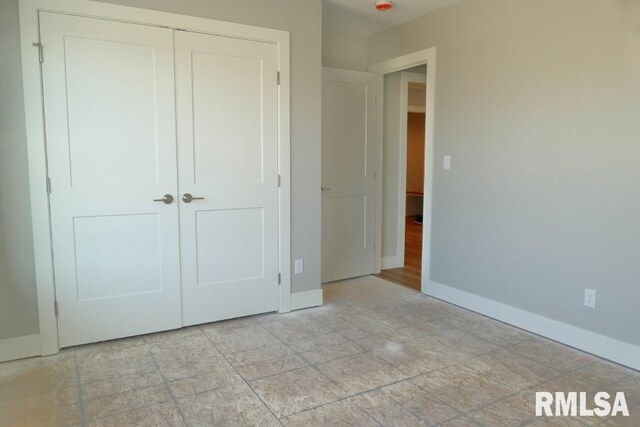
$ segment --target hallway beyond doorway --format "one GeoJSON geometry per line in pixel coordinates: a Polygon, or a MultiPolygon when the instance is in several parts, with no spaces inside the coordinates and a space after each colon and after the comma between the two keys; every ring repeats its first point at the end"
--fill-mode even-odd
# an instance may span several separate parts
{"type": "Polygon", "coordinates": [[[381,271],[377,276],[386,280],[420,291],[421,287],[422,257],[422,225],[415,222],[416,216],[407,216],[405,226],[405,262],[404,267],[389,269],[381,271]]]}

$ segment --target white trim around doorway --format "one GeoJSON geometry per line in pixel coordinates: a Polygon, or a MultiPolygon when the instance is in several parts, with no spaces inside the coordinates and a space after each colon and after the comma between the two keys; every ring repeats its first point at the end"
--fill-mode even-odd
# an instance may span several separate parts
{"type": "MultiPolygon", "coordinates": [[[[377,137],[377,153],[383,153],[383,145],[384,129],[383,125],[384,109],[384,75],[409,69],[423,65],[427,65],[427,74],[426,78],[427,90],[426,108],[427,114],[425,122],[426,129],[425,138],[425,176],[423,214],[422,274],[421,281],[421,291],[426,294],[429,286],[430,274],[431,239],[434,163],[434,124],[436,81],[436,47],[430,48],[370,65],[367,70],[377,74],[378,87],[377,92],[377,114],[378,120],[377,137]]],[[[376,218],[382,218],[382,179],[378,179],[376,185],[376,218]]],[[[382,249],[382,231],[381,222],[378,221],[376,231],[376,245],[382,249]]],[[[383,167],[382,154],[377,159],[377,170],[382,171],[383,167]]],[[[381,257],[376,257],[376,272],[380,271],[382,263],[381,257]]]]}
{"type": "Polygon", "coordinates": [[[47,355],[59,352],[58,328],[55,310],[55,289],[47,178],[47,162],[40,60],[46,61],[46,46],[39,46],[43,55],[38,55],[39,31],[39,13],[43,11],[176,29],[272,43],[278,45],[280,78],[279,95],[279,109],[278,166],[281,183],[279,198],[279,247],[281,282],[279,294],[279,312],[291,311],[290,210],[291,203],[290,148],[290,37],[289,32],[183,15],[85,0],[20,0],[20,29],[30,186],[32,220],[40,334],[40,355],[47,355]]]}

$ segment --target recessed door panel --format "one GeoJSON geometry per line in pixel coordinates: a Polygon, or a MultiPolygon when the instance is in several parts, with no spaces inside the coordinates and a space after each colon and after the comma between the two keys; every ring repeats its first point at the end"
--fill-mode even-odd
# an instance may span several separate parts
{"type": "Polygon", "coordinates": [[[76,187],[150,185],[158,185],[158,150],[156,130],[157,126],[155,106],[156,102],[155,55],[155,46],[122,41],[66,36],[63,41],[67,91],[66,89],[69,124],[69,145],[72,185],[76,187]],[[121,171],[114,175],[113,170],[121,171]]]}
{"type": "Polygon", "coordinates": [[[278,98],[277,78],[278,50],[274,44],[200,34],[177,32],[175,36],[176,55],[179,179],[180,195],[189,194],[188,202],[180,201],[183,318],[185,325],[201,323],[277,310],[278,305],[278,222],[277,148],[278,98]]]}
{"type": "Polygon", "coordinates": [[[241,188],[246,182],[261,183],[263,179],[263,162],[264,142],[262,136],[262,58],[245,57],[199,52],[192,52],[193,114],[206,116],[208,120],[195,120],[193,141],[195,183],[221,182],[241,188]]]}
{"type": "Polygon", "coordinates": [[[50,197],[54,260],[60,343],[63,347],[180,327],[179,246],[178,205],[154,201],[166,194],[177,195],[173,35],[171,30],[110,21],[41,12],[40,27],[45,59],[42,67],[46,124],[48,165],[52,191],[50,197]]]}
{"type": "Polygon", "coordinates": [[[264,278],[265,270],[264,219],[262,207],[261,208],[243,209],[200,211],[196,212],[197,286],[213,286],[226,283],[260,279],[264,278]],[[237,254],[240,256],[226,256],[229,254],[237,254]]]}
{"type": "Polygon", "coordinates": [[[160,249],[160,225],[158,214],[140,214],[136,215],[116,215],[93,217],[75,217],[74,222],[77,297],[79,301],[124,297],[139,294],[162,291],[162,255],[160,249]]]}

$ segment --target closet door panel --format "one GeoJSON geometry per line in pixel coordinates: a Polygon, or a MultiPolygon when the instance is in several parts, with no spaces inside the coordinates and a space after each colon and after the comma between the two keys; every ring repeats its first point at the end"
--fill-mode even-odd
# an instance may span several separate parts
{"type": "Polygon", "coordinates": [[[59,336],[62,347],[181,327],[179,272],[178,205],[155,201],[165,194],[177,195],[173,34],[171,30],[104,20],[41,12],[40,25],[45,60],[42,66],[46,125],[48,165],[52,191],[50,197],[56,291],[59,313],[59,336]]]}
{"type": "Polygon", "coordinates": [[[180,195],[188,194],[195,199],[180,202],[182,278],[184,323],[188,325],[278,310],[278,222],[277,143],[278,104],[277,75],[278,54],[276,45],[267,43],[176,31],[176,56],[179,177],[180,195]]]}

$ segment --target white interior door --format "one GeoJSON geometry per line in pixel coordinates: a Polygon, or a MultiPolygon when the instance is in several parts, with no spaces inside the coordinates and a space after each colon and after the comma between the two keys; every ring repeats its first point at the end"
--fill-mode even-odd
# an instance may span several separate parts
{"type": "Polygon", "coordinates": [[[196,324],[278,310],[278,179],[277,156],[278,90],[277,85],[278,55],[277,46],[273,44],[193,33],[175,32],[179,178],[180,197],[187,193],[195,198],[189,202],[180,200],[183,320],[185,325],[196,324]]]}
{"type": "Polygon", "coordinates": [[[375,184],[374,180],[375,158],[375,74],[324,68],[323,73],[322,171],[322,282],[327,282],[374,273],[374,208],[375,184]]]}
{"type": "Polygon", "coordinates": [[[44,49],[43,78],[49,174],[52,187],[50,198],[56,291],[59,313],[59,339],[62,347],[180,327],[179,246],[178,205],[154,201],[166,194],[177,195],[175,123],[173,32],[167,29],[49,13],[40,13],[41,37],[44,49]]]}

